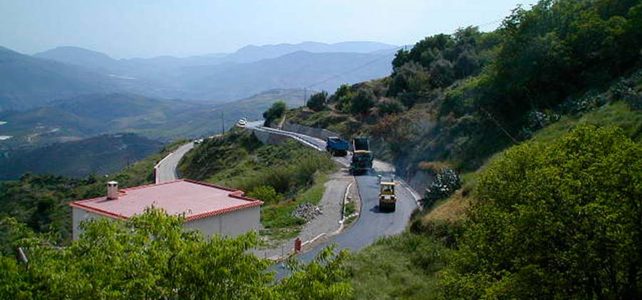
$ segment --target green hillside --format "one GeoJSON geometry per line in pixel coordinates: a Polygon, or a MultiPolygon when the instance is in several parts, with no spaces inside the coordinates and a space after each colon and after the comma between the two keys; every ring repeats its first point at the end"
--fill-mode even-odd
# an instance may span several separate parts
{"type": "Polygon", "coordinates": [[[415,215],[408,231],[399,237],[387,238],[358,253],[348,263],[357,298],[380,299],[400,298],[427,299],[636,298],[642,296],[642,276],[640,211],[642,162],[642,9],[641,1],[580,1],[541,1],[531,9],[517,8],[496,31],[484,33],[474,28],[464,28],[451,35],[437,35],[425,38],[408,51],[399,51],[393,63],[394,71],[389,77],[340,88],[332,95],[304,108],[287,111],[287,121],[338,131],[344,136],[369,135],[373,143],[376,157],[394,162],[398,170],[409,179],[424,172],[429,179],[416,185],[426,189],[424,211],[415,215]],[[450,185],[447,179],[452,170],[462,174],[452,179],[462,183],[450,185]]]}
{"type": "Polygon", "coordinates": [[[53,144],[36,149],[14,152],[0,158],[0,164],[4,166],[0,171],[0,180],[16,179],[26,173],[60,175],[74,177],[83,177],[93,174],[101,175],[113,173],[158,151],[164,145],[160,142],[131,134],[112,134],[110,135],[102,135],[77,141],[53,144]]]}
{"type": "Polygon", "coordinates": [[[250,196],[265,201],[261,214],[261,221],[265,229],[262,234],[277,238],[294,236],[305,221],[291,215],[292,211],[302,203],[316,204],[321,200],[327,175],[337,168],[329,156],[291,141],[281,145],[269,145],[261,143],[252,133],[242,130],[233,130],[220,137],[207,140],[186,155],[179,165],[180,173],[186,178],[205,181],[242,190],[250,196]]]}
{"type": "Polygon", "coordinates": [[[18,53],[0,46],[0,111],[22,109],[26,109],[45,104],[56,99],[91,93],[111,92],[117,90],[117,84],[112,79],[105,75],[92,72],[82,68],[48,60],[40,59],[18,53]]]}
{"type": "Polygon", "coordinates": [[[72,176],[85,176],[91,173],[111,173],[131,162],[143,158],[160,147],[160,141],[165,142],[186,137],[193,138],[212,135],[221,131],[224,125],[226,130],[234,126],[240,118],[259,119],[263,111],[279,98],[292,107],[301,106],[304,90],[271,90],[246,99],[214,106],[175,100],[160,100],[132,94],[93,94],[55,101],[48,106],[24,111],[10,111],[0,112],[0,120],[7,123],[0,126],[0,135],[12,136],[8,139],[0,141],[0,162],[7,167],[0,169],[0,179],[19,178],[25,171],[72,176]],[[115,133],[128,133],[125,137],[139,136],[134,139],[112,138],[115,133]],[[127,146],[124,150],[116,149],[116,145],[127,146]],[[96,136],[106,134],[111,135],[107,138],[96,136]],[[108,145],[107,140],[114,141],[108,145]]]}
{"type": "Polygon", "coordinates": [[[302,105],[304,90],[270,90],[249,98],[214,106],[192,102],[154,99],[138,95],[117,93],[107,94],[93,94],[55,101],[46,106],[24,111],[12,111],[0,112],[0,120],[7,122],[0,129],[0,135],[13,136],[8,140],[0,142],[0,150],[6,150],[37,147],[51,143],[82,139],[100,134],[123,132],[135,133],[153,139],[167,141],[179,138],[212,135],[221,131],[223,126],[229,130],[240,118],[259,119],[263,111],[269,107],[275,100],[284,100],[291,108],[302,105]]]}
{"type": "MultiPolygon", "coordinates": [[[[180,230],[181,220],[152,210],[127,222],[93,222],[81,240],[68,245],[69,211],[64,209],[65,200],[93,195],[104,188],[104,180],[115,178],[126,186],[151,180],[151,165],[171,148],[129,167],[116,176],[81,179],[27,175],[16,181],[0,183],[0,240],[2,244],[0,289],[15,298],[81,297],[94,293],[103,298],[140,298],[407,299],[642,299],[642,29],[642,0],[542,0],[531,8],[518,7],[491,33],[473,27],[427,37],[409,50],[400,50],[392,63],[393,72],[386,78],[338,88],[331,96],[321,93],[313,96],[307,107],[286,111],[286,121],[338,131],[346,137],[370,135],[375,157],[393,162],[400,174],[424,192],[421,211],[416,210],[406,231],[398,236],[387,237],[348,257],[326,250],[310,266],[298,266],[292,277],[275,282],[267,269],[270,263],[247,253],[259,243],[254,235],[208,241],[180,230]],[[15,245],[26,245],[36,254],[26,268],[15,260],[15,245]],[[34,233],[54,233],[52,238],[34,233]]],[[[232,130],[223,136],[207,139],[187,155],[179,166],[183,176],[243,188],[251,196],[265,200],[261,221],[271,234],[282,236],[296,232],[297,221],[289,213],[296,204],[318,199],[324,174],[334,168],[328,155],[294,144],[264,145],[248,132],[232,130]]],[[[196,114],[212,121],[222,113],[215,109],[196,114]]],[[[76,110],[68,114],[95,114],[92,109],[76,110]]],[[[121,111],[124,121],[132,117],[121,111]]],[[[247,100],[247,107],[259,106],[247,100]]]]}

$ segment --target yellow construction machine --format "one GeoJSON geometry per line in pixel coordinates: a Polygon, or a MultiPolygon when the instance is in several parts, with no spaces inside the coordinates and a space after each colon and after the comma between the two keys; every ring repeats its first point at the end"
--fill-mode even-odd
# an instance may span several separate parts
{"type": "Polygon", "coordinates": [[[394,178],[388,180],[382,179],[380,176],[379,183],[380,187],[379,198],[379,211],[395,211],[397,199],[395,193],[395,186],[396,184],[394,178]]]}

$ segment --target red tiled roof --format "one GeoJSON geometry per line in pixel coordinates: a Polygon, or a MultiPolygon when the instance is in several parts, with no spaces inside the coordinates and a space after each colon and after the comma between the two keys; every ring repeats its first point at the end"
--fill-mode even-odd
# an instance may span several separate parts
{"type": "Polygon", "coordinates": [[[183,179],[165,183],[139,186],[120,190],[119,199],[109,200],[106,196],[90,199],[69,202],[70,206],[82,209],[105,216],[118,219],[126,219],[132,216],[143,213],[145,209],[151,206],[165,210],[170,215],[185,214],[186,220],[190,221],[230,212],[241,209],[263,205],[262,201],[246,197],[243,192],[207,183],[183,179]]]}

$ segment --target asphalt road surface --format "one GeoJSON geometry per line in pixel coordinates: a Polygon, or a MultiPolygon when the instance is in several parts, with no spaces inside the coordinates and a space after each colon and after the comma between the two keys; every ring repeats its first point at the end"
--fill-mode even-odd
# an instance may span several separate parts
{"type": "MultiPolygon", "coordinates": [[[[404,231],[412,213],[417,207],[416,201],[411,191],[404,185],[397,185],[396,192],[398,198],[395,212],[380,212],[378,206],[378,197],[379,189],[377,173],[355,177],[362,203],[359,219],[352,226],[325,242],[318,245],[309,251],[298,256],[299,261],[310,262],[322,249],[334,243],[337,250],[348,249],[352,251],[357,251],[371,244],[382,237],[398,234],[404,231]]],[[[301,134],[263,127],[258,123],[248,123],[250,129],[264,131],[289,136],[298,140],[305,144],[310,144],[321,151],[325,150],[325,141],[301,134]]],[[[282,266],[278,266],[273,269],[277,272],[277,278],[282,278],[290,272],[282,266]]],[[[342,164],[349,165],[349,157],[336,159],[342,164]]]]}
{"type": "Polygon", "coordinates": [[[156,183],[160,183],[172,181],[177,180],[178,176],[176,171],[178,164],[183,156],[190,150],[194,147],[194,143],[190,142],[181,146],[173,152],[164,158],[155,166],[156,178],[156,183]]]}

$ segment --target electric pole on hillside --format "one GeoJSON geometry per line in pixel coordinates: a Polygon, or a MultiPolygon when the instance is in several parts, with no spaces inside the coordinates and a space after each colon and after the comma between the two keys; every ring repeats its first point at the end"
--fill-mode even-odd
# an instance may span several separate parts
{"type": "Polygon", "coordinates": [[[220,133],[224,134],[225,132],[225,126],[224,117],[224,113],[225,112],[221,111],[221,118],[222,128],[222,132],[220,133]]]}
{"type": "Polygon", "coordinates": [[[305,87],[304,90],[303,105],[305,108],[307,101],[307,87],[305,87]]]}

